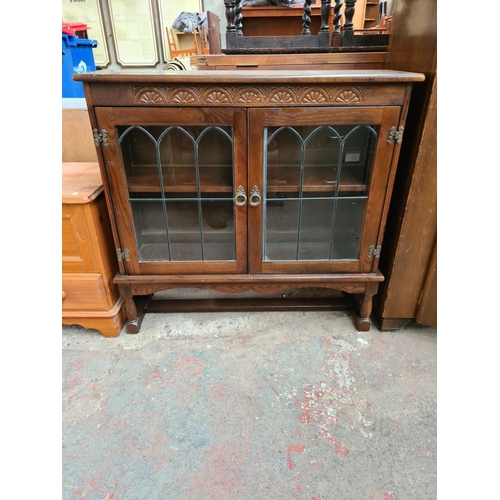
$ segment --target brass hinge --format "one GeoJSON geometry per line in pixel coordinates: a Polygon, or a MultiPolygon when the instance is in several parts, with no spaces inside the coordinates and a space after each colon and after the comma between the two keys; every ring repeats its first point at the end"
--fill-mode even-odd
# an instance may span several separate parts
{"type": "Polygon", "coordinates": [[[392,144],[393,140],[395,139],[397,144],[399,144],[402,142],[402,138],[404,130],[404,126],[400,126],[397,130],[393,125],[389,130],[389,136],[387,142],[388,144],[392,144]]]}
{"type": "Polygon", "coordinates": [[[381,245],[379,245],[375,248],[372,244],[369,248],[369,251],[367,257],[369,259],[375,258],[379,258],[380,256],[381,249],[381,245]]]}
{"type": "Polygon", "coordinates": [[[127,262],[131,261],[130,260],[129,250],[128,249],[124,249],[123,252],[119,247],[117,250],[117,257],[119,262],[121,262],[124,260],[127,262]]]}
{"type": "Polygon", "coordinates": [[[109,145],[108,138],[107,140],[108,133],[105,129],[101,130],[100,134],[98,130],[99,129],[93,129],[94,143],[97,148],[102,143],[104,147],[108,147],[109,145]]]}

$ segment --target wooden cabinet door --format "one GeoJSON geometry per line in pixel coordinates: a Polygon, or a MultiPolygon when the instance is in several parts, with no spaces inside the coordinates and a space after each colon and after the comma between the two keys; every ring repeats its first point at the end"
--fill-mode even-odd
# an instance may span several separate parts
{"type": "Polygon", "coordinates": [[[373,272],[377,246],[382,233],[387,190],[392,182],[395,165],[395,140],[388,141],[391,126],[397,131],[400,112],[400,107],[337,108],[266,108],[249,110],[249,172],[248,176],[249,266],[250,273],[310,273],[373,272]]]}
{"type": "Polygon", "coordinates": [[[102,142],[106,170],[126,269],[129,274],[188,274],[243,273],[247,271],[247,243],[246,238],[247,206],[234,203],[244,201],[244,196],[237,196],[238,188],[246,186],[246,113],[245,109],[153,108],[102,107],[95,110],[100,132],[107,139],[102,142]]]}

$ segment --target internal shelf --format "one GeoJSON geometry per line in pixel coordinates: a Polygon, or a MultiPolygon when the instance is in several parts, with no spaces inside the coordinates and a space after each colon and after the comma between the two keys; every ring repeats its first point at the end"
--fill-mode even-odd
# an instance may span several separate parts
{"type": "MultiPolygon", "coordinates": [[[[336,171],[329,167],[308,167],[305,172],[303,183],[303,191],[308,192],[331,192],[337,188],[336,175],[336,171]]],[[[299,188],[297,169],[286,169],[282,168],[276,169],[268,169],[267,186],[267,192],[297,192],[299,188]]],[[[339,191],[360,192],[366,192],[368,186],[360,180],[360,168],[356,173],[354,169],[345,169],[342,173],[339,187],[339,191]]]]}
{"type": "MultiPolygon", "coordinates": [[[[233,193],[232,167],[215,167],[200,167],[200,192],[223,193],[233,193]]],[[[164,190],[171,192],[188,193],[197,192],[196,177],[193,167],[165,167],[162,171],[164,190]]],[[[308,167],[305,172],[303,182],[303,192],[330,192],[337,189],[336,171],[329,167],[308,167]]],[[[160,192],[160,187],[158,171],[156,167],[135,167],[127,171],[127,177],[129,192],[160,192]]],[[[267,192],[299,192],[299,185],[297,169],[273,168],[268,170],[267,185],[267,192]]],[[[366,192],[368,188],[367,184],[361,180],[363,169],[353,167],[343,170],[338,190],[342,192],[366,192]]]]}
{"type": "MultiPolygon", "coordinates": [[[[232,193],[233,189],[232,174],[232,167],[208,166],[204,166],[199,168],[200,174],[200,188],[202,192],[225,193],[232,193]]],[[[196,175],[193,167],[180,167],[164,167],[162,170],[164,189],[170,192],[182,192],[191,193],[197,191],[196,175]]],[[[158,170],[156,166],[149,166],[139,167],[135,166],[126,172],[129,192],[160,192],[160,186],[158,170]]]]}

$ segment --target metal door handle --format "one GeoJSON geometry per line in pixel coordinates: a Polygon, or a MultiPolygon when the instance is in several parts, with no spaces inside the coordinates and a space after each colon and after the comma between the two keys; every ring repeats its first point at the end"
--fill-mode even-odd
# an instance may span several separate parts
{"type": "Polygon", "coordinates": [[[245,206],[247,202],[247,197],[244,188],[240,185],[238,188],[234,199],[235,205],[240,206],[245,206]]]}
{"type": "Polygon", "coordinates": [[[261,203],[261,196],[259,190],[257,186],[254,186],[250,194],[249,203],[252,206],[259,206],[261,203]],[[253,200],[257,199],[256,200],[256,201],[253,200]]]}

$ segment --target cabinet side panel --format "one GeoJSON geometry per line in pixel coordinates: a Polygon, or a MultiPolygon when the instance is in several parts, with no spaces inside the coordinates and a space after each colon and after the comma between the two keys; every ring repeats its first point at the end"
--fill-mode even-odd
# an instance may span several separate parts
{"type": "Polygon", "coordinates": [[[437,39],[436,19],[437,7],[435,0],[399,0],[395,6],[392,28],[385,68],[404,72],[409,69],[425,73],[425,82],[414,83],[393,195],[389,211],[385,241],[380,264],[380,268],[386,279],[381,285],[379,293],[375,297],[375,311],[380,318],[414,318],[419,296],[421,292],[434,242],[436,227],[436,125],[425,125],[427,120],[435,120],[429,111],[436,81],[437,39]],[[430,126],[423,140],[425,126],[430,126]]]}
{"type": "Polygon", "coordinates": [[[427,273],[416,315],[415,320],[424,325],[437,327],[437,243],[434,247],[433,252],[427,273]]]}
{"type": "Polygon", "coordinates": [[[391,278],[387,285],[383,317],[415,317],[416,309],[431,257],[437,230],[437,156],[436,137],[437,121],[435,92],[428,109],[427,117],[418,151],[412,183],[409,191],[399,235],[397,248],[391,271],[391,278]]]}

